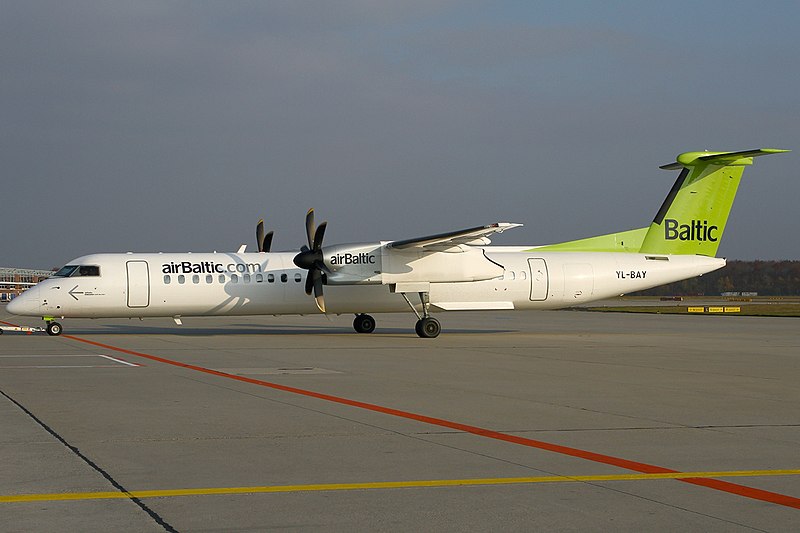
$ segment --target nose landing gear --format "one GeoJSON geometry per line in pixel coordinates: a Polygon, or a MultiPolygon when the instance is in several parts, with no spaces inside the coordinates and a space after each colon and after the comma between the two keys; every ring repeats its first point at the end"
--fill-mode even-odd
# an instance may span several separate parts
{"type": "Polygon", "coordinates": [[[62,334],[63,329],[60,323],[53,321],[46,321],[46,332],[51,336],[58,336],[62,334]]]}

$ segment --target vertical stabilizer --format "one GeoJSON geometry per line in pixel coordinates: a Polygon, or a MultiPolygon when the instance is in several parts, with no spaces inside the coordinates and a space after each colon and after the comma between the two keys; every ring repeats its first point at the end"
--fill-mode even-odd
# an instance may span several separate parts
{"type": "Polygon", "coordinates": [[[671,170],[681,168],[681,173],[657,214],[643,240],[639,253],[676,254],[696,254],[715,257],[745,166],[753,165],[753,157],[789,151],[774,149],[757,149],[739,152],[687,152],[679,155],[676,162],[659,168],[671,170]]]}

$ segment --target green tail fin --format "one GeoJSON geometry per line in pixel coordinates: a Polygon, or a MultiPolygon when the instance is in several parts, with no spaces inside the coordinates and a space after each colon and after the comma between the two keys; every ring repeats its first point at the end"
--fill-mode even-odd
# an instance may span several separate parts
{"type": "Polygon", "coordinates": [[[739,152],[689,152],[678,155],[676,163],[662,166],[662,170],[682,169],[678,178],[657,214],[642,243],[639,253],[676,254],[696,254],[715,257],[745,166],[753,165],[753,157],[789,151],[774,149],[757,149],[739,152]]]}

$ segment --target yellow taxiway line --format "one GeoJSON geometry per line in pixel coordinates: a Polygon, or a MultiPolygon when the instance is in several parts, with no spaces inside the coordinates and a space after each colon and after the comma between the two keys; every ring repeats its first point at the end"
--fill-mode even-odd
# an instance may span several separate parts
{"type": "Polygon", "coordinates": [[[704,478],[749,477],[800,475],[800,468],[790,470],[758,470],[736,471],[660,473],[648,474],[643,473],[610,475],[561,476],[432,480],[321,484],[205,488],[131,491],[127,492],[80,492],[0,495],[0,503],[82,500],[173,497],[180,496],[217,495],[271,493],[384,489],[495,485],[621,481],[642,480],[704,478]]]}

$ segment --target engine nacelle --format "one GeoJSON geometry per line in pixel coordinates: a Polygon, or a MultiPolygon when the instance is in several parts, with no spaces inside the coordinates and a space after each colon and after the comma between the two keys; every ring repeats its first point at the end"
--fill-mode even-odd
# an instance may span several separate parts
{"type": "Polygon", "coordinates": [[[382,243],[367,243],[365,244],[349,244],[337,245],[323,248],[323,261],[329,272],[326,276],[328,284],[335,285],[364,284],[380,284],[382,271],[382,243]]]}
{"type": "Polygon", "coordinates": [[[464,245],[460,245],[444,251],[431,251],[420,248],[397,249],[384,247],[382,260],[383,266],[382,284],[388,284],[428,282],[432,283],[465,282],[486,280],[504,276],[504,267],[488,259],[482,249],[464,245]]]}
{"type": "Polygon", "coordinates": [[[504,275],[504,267],[487,258],[483,249],[464,245],[455,246],[445,251],[426,250],[421,247],[398,249],[389,247],[386,242],[380,243],[348,244],[323,248],[323,261],[329,272],[326,277],[329,285],[369,284],[430,283],[467,282],[494,279],[504,275]]]}

